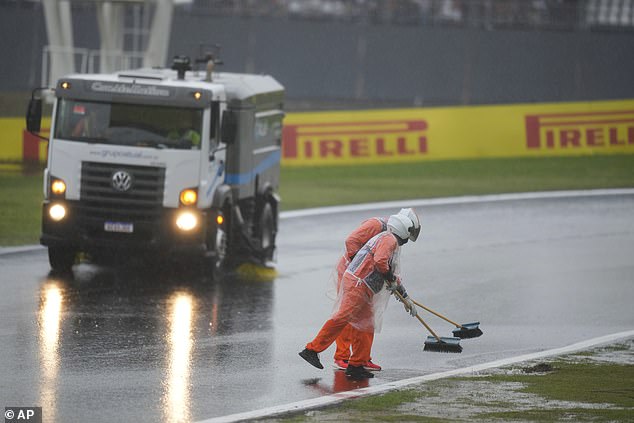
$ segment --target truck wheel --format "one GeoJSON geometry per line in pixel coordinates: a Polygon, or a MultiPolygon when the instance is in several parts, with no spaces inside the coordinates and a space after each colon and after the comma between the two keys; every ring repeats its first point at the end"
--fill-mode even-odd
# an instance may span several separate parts
{"type": "Polygon", "coordinates": [[[273,260],[277,230],[276,220],[274,215],[273,208],[270,202],[266,202],[263,207],[259,221],[259,231],[260,247],[263,252],[263,259],[267,261],[273,260]]]}
{"type": "Polygon", "coordinates": [[[216,267],[222,266],[226,258],[227,254],[228,240],[227,234],[223,229],[218,228],[216,232],[215,242],[216,262],[216,267]]]}
{"type": "Polygon", "coordinates": [[[218,228],[215,232],[215,236],[210,237],[208,241],[209,247],[214,253],[212,262],[211,263],[211,273],[212,279],[216,280],[220,279],[226,266],[229,253],[229,247],[230,216],[231,210],[229,205],[225,205],[223,208],[223,214],[225,218],[224,228],[218,228]]]}
{"type": "Polygon", "coordinates": [[[75,250],[64,247],[49,247],[48,250],[49,263],[53,271],[60,272],[70,272],[72,269],[73,263],[74,265],[76,261],[77,253],[75,250]]]}

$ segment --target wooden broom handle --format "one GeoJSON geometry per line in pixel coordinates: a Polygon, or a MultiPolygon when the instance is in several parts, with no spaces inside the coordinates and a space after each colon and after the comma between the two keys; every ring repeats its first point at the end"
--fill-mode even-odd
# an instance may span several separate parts
{"type": "Polygon", "coordinates": [[[459,328],[463,328],[461,327],[463,326],[455,322],[435,311],[421,304],[414,300],[414,299],[410,298],[410,301],[416,305],[431,313],[448,322],[459,328]]]}
{"type": "MultiPolygon", "coordinates": [[[[442,342],[440,338],[426,323],[417,313],[415,317],[424,325],[424,327],[435,337],[438,342],[442,342]]],[[[405,303],[405,299],[397,290],[393,290],[394,294],[401,300],[401,302],[405,303]]]]}

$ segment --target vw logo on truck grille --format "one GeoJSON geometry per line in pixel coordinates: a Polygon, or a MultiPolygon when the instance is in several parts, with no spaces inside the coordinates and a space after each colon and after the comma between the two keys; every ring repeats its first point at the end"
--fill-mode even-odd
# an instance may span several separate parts
{"type": "Polygon", "coordinates": [[[126,192],[130,190],[132,186],[132,177],[127,171],[120,170],[112,174],[112,185],[114,189],[120,192],[126,192]]]}

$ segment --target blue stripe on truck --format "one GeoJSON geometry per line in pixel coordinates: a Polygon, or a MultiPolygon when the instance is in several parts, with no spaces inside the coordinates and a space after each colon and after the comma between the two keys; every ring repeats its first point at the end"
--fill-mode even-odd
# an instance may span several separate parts
{"type": "Polygon", "coordinates": [[[241,185],[246,184],[250,182],[255,179],[256,175],[279,163],[281,159],[281,149],[271,153],[258,164],[254,169],[249,172],[243,173],[227,173],[225,177],[225,183],[230,184],[237,185],[241,185]]]}

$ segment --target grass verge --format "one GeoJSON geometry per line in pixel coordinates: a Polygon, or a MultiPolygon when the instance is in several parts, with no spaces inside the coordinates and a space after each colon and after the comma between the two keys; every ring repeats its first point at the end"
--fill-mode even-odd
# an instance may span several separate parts
{"type": "Polygon", "coordinates": [[[634,366],[625,364],[595,363],[580,363],[565,361],[557,361],[552,363],[553,370],[541,375],[495,375],[485,378],[488,382],[500,384],[519,383],[522,387],[517,392],[531,394],[545,400],[541,407],[535,407],[524,410],[512,410],[480,413],[476,417],[481,420],[524,421],[547,422],[564,420],[575,421],[627,421],[632,417],[634,410],[634,366]],[[546,405],[555,402],[555,406],[546,405]]]}
{"type": "Polygon", "coordinates": [[[43,198],[42,187],[42,172],[38,170],[33,172],[24,172],[21,167],[3,165],[0,171],[0,246],[24,245],[37,243],[39,239],[41,220],[41,203],[43,198]]]}
{"type": "Polygon", "coordinates": [[[489,370],[484,374],[443,379],[425,383],[410,389],[356,399],[331,407],[264,421],[269,422],[323,422],[327,421],[366,422],[392,421],[397,422],[437,422],[444,421],[471,422],[475,421],[494,422],[551,422],[555,421],[596,422],[619,422],[632,421],[634,404],[634,338],[626,342],[555,358],[546,362],[534,363],[523,363],[521,368],[515,367],[489,370]]]}
{"type": "Polygon", "coordinates": [[[280,189],[283,210],[322,206],[408,199],[534,191],[634,187],[634,155],[598,156],[543,158],[525,158],[437,161],[401,164],[353,166],[341,167],[289,168],[282,169],[280,189]]]}
{"type": "Polygon", "coordinates": [[[564,401],[578,401],[590,403],[608,403],[623,407],[634,407],[634,366],[618,364],[575,363],[564,361],[559,361],[551,363],[552,369],[538,377],[534,377],[528,374],[510,375],[497,375],[489,376],[488,380],[492,382],[501,382],[505,383],[514,382],[525,384],[521,391],[546,397],[550,399],[564,401]]]}

